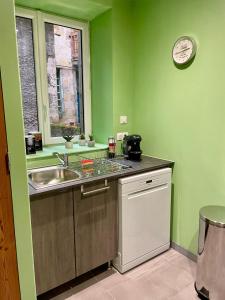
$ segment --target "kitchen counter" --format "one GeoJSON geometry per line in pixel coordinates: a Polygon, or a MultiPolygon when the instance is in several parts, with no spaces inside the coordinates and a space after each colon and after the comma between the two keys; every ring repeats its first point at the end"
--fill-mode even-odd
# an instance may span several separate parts
{"type": "Polygon", "coordinates": [[[160,169],[168,167],[173,168],[174,162],[157,158],[146,156],[142,156],[142,160],[139,162],[130,161],[120,157],[114,159],[112,160],[119,163],[129,167],[118,172],[110,173],[111,174],[106,174],[84,178],[78,180],[44,188],[38,190],[34,189],[30,184],[29,187],[29,193],[31,198],[41,194],[46,193],[53,191],[62,190],[67,189],[72,187],[76,187],[86,183],[94,182],[102,179],[119,178],[125,177],[141,173],[160,169]]]}

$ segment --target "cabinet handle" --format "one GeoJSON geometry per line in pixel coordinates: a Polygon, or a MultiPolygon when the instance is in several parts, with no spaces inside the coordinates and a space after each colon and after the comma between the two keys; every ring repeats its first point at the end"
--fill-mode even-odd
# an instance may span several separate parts
{"type": "Polygon", "coordinates": [[[83,192],[81,193],[83,197],[85,197],[89,196],[93,194],[104,192],[110,189],[110,186],[106,186],[106,187],[101,188],[86,192],[83,192]]]}

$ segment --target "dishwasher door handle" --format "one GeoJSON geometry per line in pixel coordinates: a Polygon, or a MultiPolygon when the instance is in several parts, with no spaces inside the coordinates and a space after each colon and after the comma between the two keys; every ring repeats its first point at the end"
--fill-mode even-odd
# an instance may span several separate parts
{"type": "Polygon", "coordinates": [[[152,183],[154,181],[152,180],[148,180],[147,179],[146,184],[152,183]]]}

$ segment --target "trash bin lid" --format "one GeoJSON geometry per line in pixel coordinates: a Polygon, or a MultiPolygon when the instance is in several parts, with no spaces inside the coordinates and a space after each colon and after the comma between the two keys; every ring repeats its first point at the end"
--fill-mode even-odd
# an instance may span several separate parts
{"type": "Polygon", "coordinates": [[[219,227],[225,227],[225,207],[223,206],[207,206],[200,209],[200,218],[205,221],[211,224],[212,225],[219,227]]]}

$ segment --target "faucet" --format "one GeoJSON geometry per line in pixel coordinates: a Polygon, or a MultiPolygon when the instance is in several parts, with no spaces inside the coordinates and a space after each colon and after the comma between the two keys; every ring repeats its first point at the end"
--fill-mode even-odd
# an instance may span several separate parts
{"type": "Polygon", "coordinates": [[[68,167],[69,164],[68,155],[67,153],[61,154],[58,153],[58,152],[54,152],[52,153],[54,157],[55,156],[56,156],[62,164],[64,168],[65,167],[68,167]]]}

